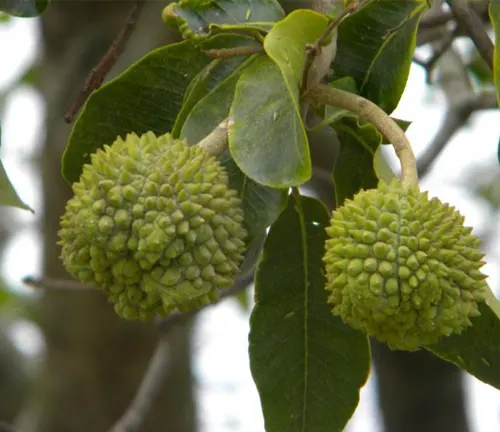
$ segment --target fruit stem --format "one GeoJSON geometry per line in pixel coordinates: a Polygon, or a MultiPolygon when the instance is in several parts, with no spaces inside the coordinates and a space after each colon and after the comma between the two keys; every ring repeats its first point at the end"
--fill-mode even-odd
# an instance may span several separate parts
{"type": "Polygon", "coordinates": [[[372,102],[358,95],[323,85],[317,85],[307,90],[304,96],[305,100],[313,104],[320,105],[328,105],[348,110],[363,117],[370,122],[391,142],[400,161],[402,174],[402,181],[404,185],[409,187],[418,185],[418,177],[415,157],[410,143],[404,132],[394,120],[378,106],[372,102]]]}
{"type": "Polygon", "coordinates": [[[216,157],[220,156],[228,146],[228,129],[232,126],[234,122],[231,117],[227,117],[207,136],[200,141],[197,145],[204,149],[209,155],[216,157]]]}

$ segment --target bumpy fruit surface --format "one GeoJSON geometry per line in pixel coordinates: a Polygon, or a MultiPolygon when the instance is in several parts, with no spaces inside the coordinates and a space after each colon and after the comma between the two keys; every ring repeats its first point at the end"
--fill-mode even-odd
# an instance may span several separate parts
{"type": "Polygon", "coordinates": [[[345,322],[388,344],[392,349],[415,350],[422,346],[435,343],[443,335],[462,332],[471,323],[470,318],[479,315],[477,302],[483,300],[484,276],[479,269],[484,263],[482,259],[484,255],[478,250],[479,240],[471,234],[472,229],[463,226],[463,217],[455,209],[435,198],[429,200],[426,193],[421,193],[417,187],[407,189],[396,179],[389,184],[381,182],[378,188],[359,192],[352,200],[346,200],[344,206],[336,210],[327,229],[328,238],[324,258],[327,276],[327,289],[330,293],[328,301],[333,307],[333,313],[341,316],[345,322]]]}
{"type": "Polygon", "coordinates": [[[85,165],[79,182],[73,185],[74,197],[68,201],[61,223],[60,235],[62,248],[62,260],[68,272],[83,282],[93,283],[107,294],[119,315],[128,319],[148,319],[157,314],[162,316],[175,309],[182,311],[199,307],[217,299],[217,289],[230,286],[243,260],[246,232],[243,226],[243,212],[236,192],[228,187],[227,173],[216,159],[197,146],[190,147],[183,141],[174,139],[168,134],[157,137],[149,131],[140,137],[132,133],[92,155],[91,164],[85,165]]]}

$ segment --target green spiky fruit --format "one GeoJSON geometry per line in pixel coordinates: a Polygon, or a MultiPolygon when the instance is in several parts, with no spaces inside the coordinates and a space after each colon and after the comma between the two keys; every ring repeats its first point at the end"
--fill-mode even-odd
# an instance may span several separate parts
{"type": "Polygon", "coordinates": [[[69,273],[83,282],[94,284],[106,293],[119,315],[128,319],[149,319],[156,314],[163,316],[174,309],[183,311],[199,307],[218,298],[217,289],[230,286],[243,260],[246,232],[243,226],[243,212],[236,192],[228,187],[228,175],[216,159],[197,146],[188,146],[185,141],[175,140],[168,134],[157,137],[150,131],[140,137],[132,133],[92,155],[91,164],[85,165],[79,181],[73,185],[74,197],[68,201],[59,232],[62,248],[61,258],[69,273]]]}
{"type": "Polygon", "coordinates": [[[340,316],[346,323],[388,344],[392,349],[415,350],[424,345],[436,343],[441,336],[461,332],[471,324],[470,318],[479,315],[477,302],[483,300],[485,277],[481,272],[483,253],[478,249],[479,240],[471,234],[472,229],[463,226],[464,219],[458,211],[435,198],[429,200],[427,193],[421,193],[417,187],[406,188],[396,178],[389,185],[381,181],[377,189],[363,190],[334,212],[327,231],[326,252],[324,257],[329,295],[328,301],[333,307],[333,313],[340,316]]]}

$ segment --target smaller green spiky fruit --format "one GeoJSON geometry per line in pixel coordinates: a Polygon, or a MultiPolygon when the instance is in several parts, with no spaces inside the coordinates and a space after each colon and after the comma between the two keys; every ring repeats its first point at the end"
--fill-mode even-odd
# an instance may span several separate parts
{"type": "Polygon", "coordinates": [[[227,173],[219,162],[198,146],[188,146],[185,141],[173,139],[169,134],[156,137],[151,131],[140,137],[134,134],[128,134],[125,140],[119,138],[110,146],[106,146],[91,156],[91,164],[85,165],[79,181],[73,185],[74,197],[68,201],[59,232],[63,263],[70,274],[86,283],[92,283],[105,292],[120,316],[129,319],[149,319],[155,315],[164,316],[174,309],[184,311],[200,307],[219,298],[217,288],[226,288],[230,286],[243,260],[246,232],[243,226],[243,211],[236,191],[229,188],[227,173]]]}
{"type": "Polygon", "coordinates": [[[324,257],[329,295],[328,301],[333,307],[333,313],[340,316],[348,324],[388,344],[390,348],[411,351],[436,342],[443,335],[458,334],[471,324],[471,318],[479,315],[477,303],[484,299],[485,277],[480,271],[484,254],[478,249],[479,240],[471,234],[472,229],[463,226],[464,218],[454,208],[434,198],[429,201],[427,193],[421,193],[418,187],[405,187],[397,178],[388,184],[381,181],[377,189],[363,190],[335,211],[327,231],[326,252],[324,257]]]}

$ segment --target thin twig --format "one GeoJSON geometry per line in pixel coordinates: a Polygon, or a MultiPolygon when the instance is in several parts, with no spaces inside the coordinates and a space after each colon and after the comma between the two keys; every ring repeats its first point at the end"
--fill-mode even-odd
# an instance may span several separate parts
{"type": "Polygon", "coordinates": [[[379,107],[372,102],[360,96],[323,85],[317,85],[307,91],[304,96],[307,101],[313,104],[320,105],[328,105],[348,110],[359,115],[372,123],[383,135],[387,137],[392,144],[399,159],[401,164],[402,180],[404,185],[411,186],[418,185],[418,178],[415,157],[409,141],[404,132],[394,120],[379,107]]]}
{"type": "Polygon", "coordinates": [[[421,20],[419,24],[419,29],[428,29],[447,24],[451,20],[453,19],[453,15],[450,11],[442,10],[440,12],[429,16],[424,16],[421,20]]]}
{"type": "Polygon", "coordinates": [[[229,129],[234,123],[232,118],[228,117],[221,122],[211,133],[200,141],[197,145],[202,148],[208,153],[213,156],[220,156],[224,151],[227,147],[228,143],[228,135],[229,129]]]}
{"type": "Polygon", "coordinates": [[[254,268],[237,279],[231,288],[222,292],[218,301],[196,310],[189,312],[182,313],[174,312],[167,317],[158,322],[158,328],[161,334],[157,347],[135,397],[132,402],[123,415],[110,430],[110,432],[138,432],[144,423],[148,414],[153,406],[163,386],[169,365],[169,355],[168,336],[171,329],[176,325],[187,321],[192,318],[207,307],[217,304],[223,300],[238,293],[248,287],[253,280],[254,274],[254,268]]]}
{"type": "Polygon", "coordinates": [[[328,38],[332,35],[333,31],[341,24],[346,17],[373,0],[355,0],[343,10],[341,12],[338,17],[331,21],[325,30],[315,42],[311,45],[306,45],[306,62],[303,73],[302,86],[301,92],[305,91],[309,82],[308,76],[310,72],[310,69],[314,61],[315,57],[321,55],[323,46],[328,38]]]}
{"type": "Polygon", "coordinates": [[[124,414],[115,424],[110,430],[110,432],[136,432],[140,430],[146,418],[158,397],[161,391],[168,371],[170,360],[170,351],[168,335],[165,334],[161,336],[147,370],[134,399],[124,414]]]}
{"type": "Polygon", "coordinates": [[[171,313],[166,317],[158,320],[157,324],[158,330],[164,333],[176,325],[185,322],[193,317],[203,310],[207,308],[215,305],[227,298],[235,295],[247,288],[253,281],[254,275],[254,271],[253,267],[250,271],[238,277],[230,288],[221,292],[219,298],[216,302],[208,304],[199,309],[194,310],[187,312],[181,312],[175,311],[171,313]]]}
{"type": "Polygon", "coordinates": [[[118,35],[107,51],[90,73],[87,78],[77,98],[73,103],[70,108],[64,116],[64,120],[68,123],[71,123],[80,109],[86,101],[92,92],[100,87],[109,72],[117,60],[124,50],[127,43],[134,29],[141,12],[144,5],[144,0],[136,0],[123,26],[118,35]]]}
{"type": "Polygon", "coordinates": [[[440,129],[433,140],[424,153],[418,160],[417,165],[418,173],[420,177],[425,176],[434,162],[438,157],[454,134],[462,127],[473,113],[478,110],[495,109],[497,106],[496,95],[494,91],[475,94],[465,98],[458,104],[450,108],[440,129]]]}
{"type": "Polygon", "coordinates": [[[449,6],[457,23],[458,23],[470,37],[480,54],[486,62],[492,71],[493,69],[493,62],[494,46],[485,29],[481,19],[474,10],[469,5],[467,0],[446,0],[449,6]]]}
{"type": "Polygon", "coordinates": [[[457,30],[447,32],[443,39],[438,46],[434,51],[431,57],[427,61],[420,60],[416,57],[414,57],[413,61],[423,67],[426,72],[426,83],[431,85],[432,79],[432,72],[436,63],[441,57],[450,47],[457,36],[457,30]]]}
{"type": "Polygon", "coordinates": [[[46,278],[41,279],[35,278],[31,276],[27,276],[22,279],[22,283],[33,288],[39,289],[50,290],[61,290],[84,291],[94,289],[94,286],[91,284],[84,284],[80,282],[73,280],[46,278]]]}

